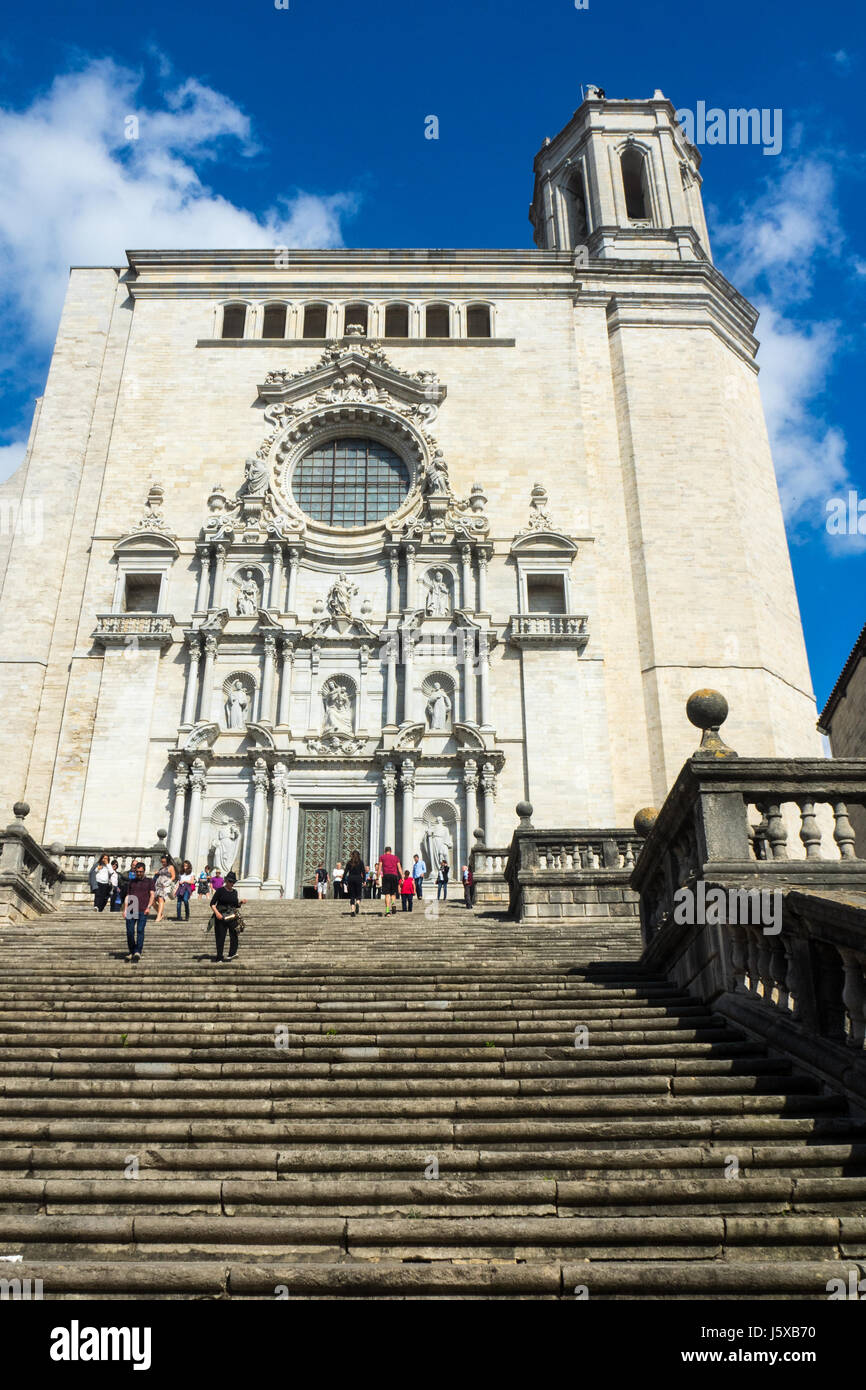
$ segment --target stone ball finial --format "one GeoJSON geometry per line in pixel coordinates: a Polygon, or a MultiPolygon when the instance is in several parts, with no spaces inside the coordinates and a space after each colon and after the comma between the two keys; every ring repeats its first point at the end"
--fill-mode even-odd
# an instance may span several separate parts
{"type": "Polygon", "coordinates": [[[692,724],[703,731],[701,745],[694,756],[708,758],[737,757],[736,753],[726,745],[720,736],[719,729],[727,718],[729,711],[728,701],[720,692],[709,689],[700,689],[689,697],[686,704],[687,717],[692,724]]]}
{"type": "Polygon", "coordinates": [[[483,846],[485,839],[485,834],[484,830],[477,828],[473,833],[473,837],[477,843],[478,846],[483,846]]]}
{"type": "Polygon", "coordinates": [[[521,828],[532,828],[531,823],[531,819],[533,812],[533,805],[527,801],[519,801],[515,809],[520,821],[521,828]]]}
{"type": "Polygon", "coordinates": [[[13,804],[13,813],[18,820],[23,821],[29,815],[31,808],[29,804],[22,800],[13,804]]]}
{"type": "Polygon", "coordinates": [[[64,842],[54,841],[48,846],[49,853],[52,857],[56,858],[65,853],[66,847],[64,842]]]}
{"type": "Polygon", "coordinates": [[[718,729],[727,718],[729,711],[728,701],[720,692],[709,689],[702,689],[693,693],[688,699],[686,706],[687,717],[694,726],[702,730],[718,729]]]}
{"type": "Polygon", "coordinates": [[[638,835],[644,838],[648,835],[658,816],[658,810],[654,807],[646,807],[641,809],[636,813],[633,823],[635,831],[638,835]]]}

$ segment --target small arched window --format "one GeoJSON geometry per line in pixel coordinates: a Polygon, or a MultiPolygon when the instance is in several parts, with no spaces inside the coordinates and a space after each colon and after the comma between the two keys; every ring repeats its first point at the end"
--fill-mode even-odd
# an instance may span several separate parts
{"type": "Polygon", "coordinates": [[[627,215],[630,220],[649,221],[651,217],[646,155],[634,146],[630,146],[621,155],[621,168],[627,215]]]}
{"type": "Polygon", "coordinates": [[[232,339],[243,338],[245,333],[247,307],[243,304],[229,304],[224,307],[223,314],[221,335],[222,339],[232,339]]]}
{"type": "Polygon", "coordinates": [[[367,304],[351,304],[346,306],[344,317],[344,334],[351,327],[362,327],[366,337],[368,333],[369,312],[367,304]]]}
{"type": "Polygon", "coordinates": [[[427,306],[425,314],[425,336],[432,338],[450,338],[450,307],[446,304],[432,304],[427,306]]]}
{"type": "Polygon", "coordinates": [[[401,304],[386,306],[385,317],[385,337],[405,338],[409,336],[409,305],[401,304]]]}
{"type": "Polygon", "coordinates": [[[262,337],[268,339],[284,339],[286,326],[287,308],[285,304],[270,304],[265,307],[264,312],[262,337]]]}
{"type": "Polygon", "coordinates": [[[327,337],[327,323],[328,307],[324,304],[308,304],[304,309],[303,332],[302,337],[315,339],[327,337]]]}
{"type": "Polygon", "coordinates": [[[491,334],[491,317],[489,305],[472,305],[467,308],[467,336],[471,338],[489,338],[491,334]]]}
{"type": "Polygon", "coordinates": [[[570,248],[574,249],[585,244],[588,231],[588,222],[585,190],[582,174],[578,171],[572,175],[565,188],[565,195],[568,223],[570,248]]]}

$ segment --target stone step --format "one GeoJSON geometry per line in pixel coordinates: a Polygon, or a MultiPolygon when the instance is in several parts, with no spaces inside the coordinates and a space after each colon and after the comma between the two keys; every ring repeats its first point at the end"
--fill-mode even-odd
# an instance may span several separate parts
{"type": "Polygon", "coordinates": [[[298,1261],[281,1257],[245,1262],[224,1259],[39,1262],[29,1261],[16,1266],[16,1278],[42,1280],[48,1298],[253,1298],[257,1299],[292,1298],[568,1298],[746,1298],[825,1299],[829,1282],[853,1271],[862,1279],[866,1263],[854,1259],[706,1260],[605,1260],[516,1262],[475,1258],[468,1262],[403,1260],[351,1261],[298,1261]]]}
{"type": "Polygon", "coordinates": [[[194,905],[191,923],[149,924],[142,963],[125,962],[123,921],[87,910],[0,932],[0,1255],[13,1256],[15,1277],[42,1277],[47,1297],[275,1297],[280,1284],[294,1297],[573,1297],[576,1284],[598,1297],[672,1296],[818,1298],[866,1240],[866,1123],[794,1066],[638,963],[635,924],[600,919],[527,926],[448,905],[437,916],[349,917],[343,904],[251,903],[238,963],[214,967],[204,905],[194,905]],[[579,1023],[587,1028],[586,1046],[574,1046],[579,1023]]]}

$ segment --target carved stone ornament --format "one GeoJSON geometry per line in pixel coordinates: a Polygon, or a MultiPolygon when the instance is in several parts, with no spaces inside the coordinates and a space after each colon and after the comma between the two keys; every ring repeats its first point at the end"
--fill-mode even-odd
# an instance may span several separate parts
{"type": "Polygon", "coordinates": [[[549,500],[547,489],[542,484],[534,484],[531,493],[529,517],[526,528],[517,533],[521,535],[537,531],[556,531],[555,526],[547,511],[549,500]]]}
{"type": "Polygon", "coordinates": [[[306,746],[311,753],[328,755],[351,756],[361,753],[366,746],[367,740],[332,729],[324,732],[320,735],[306,739],[306,746]]]}
{"type": "Polygon", "coordinates": [[[169,536],[170,534],[162,509],[164,502],[164,489],[161,484],[153,482],[148,492],[143,512],[140,518],[132,528],[132,532],[152,532],[169,536]]]}

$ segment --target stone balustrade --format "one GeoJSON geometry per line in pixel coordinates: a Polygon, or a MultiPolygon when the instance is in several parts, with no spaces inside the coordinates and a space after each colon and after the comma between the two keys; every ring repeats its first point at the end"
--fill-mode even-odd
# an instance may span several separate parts
{"type": "Polygon", "coordinates": [[[506,908],[509,900],[508,886],[505,877],[505,869],[509,852],[508,848],[491,848],[483,845],[483,832],[479,832],[479,843],[471,849],[470,866],[473,876],[476,905],[480,907],[497,907],[506,908]]]}
{"type": "Polygon", "coordinates": [[[24,802],[17,802],[13,808],[15,820],[0,832],[0,922],[15,923],[32,919],[55,910],[62,878],[62,868],[50,851],[43,848],[28,832],[24,822],[31,808],[24,802]]]}
{"type": "Polygon", "coordinates": [[[133,863],[141,860],[145,865],[147,875],[153,875],[159,865],[161,855],[168,853],[165,830],[158,830],[156,843],[148,846],[130,847],[113,847],[109,844],[87,845],[79,844],[60,848],[56,857],[63,875],[59,898],[64,902],[80,902],[89,900],[91,893],[89,882],[90,869],[103,853],[108,853],[111,860],[117,860],[120,874],[128,873],[133,863]]]}
{"type": "Polygon", "coordinates": [[[155,644],[162,647],[171,644],[174,619],[172,615],[137,612],[97,614],[97,625],[92,635],[94,641],[104,646],[116,645],[155,644]]]}
{"type": "Polygon", "coordinates": [[[684,766],[659,812],[649,808],[635,816],[635,827],[644,839],[630,882],[639,895],[644,963],[791,1055],[825,1081],[844,1089],[858,1105],[866,1104],[866,862],[859,857],[847,810],[866,804],[866,760],[742,759],[723,744],[718,732],[728,707],[716,692],[700,692],[689,701],[689,718],[705,731],[702,746],[684,766]]]}
{"type": "Polygon", "coordinates": [[[641,843],[640,836],[632,829],[589,828],[540,830],[531,825],[532,806],[522,801],[516,808],[520,821],[512,841],[504,871],[509,890],[509,908],[511,915],[519,920],[546,918],[569,918],[590,916],[633,917],[636,899],[629,888],[629,878],[641,843]]]}
{"type": "Polygon", "coordinates": [[[581,651],[587,644],[589,639],[588,616],[574,614],[524,613],[511,616],[507,639],[514,645],[520,646],[569,643],[581,651]]]}

